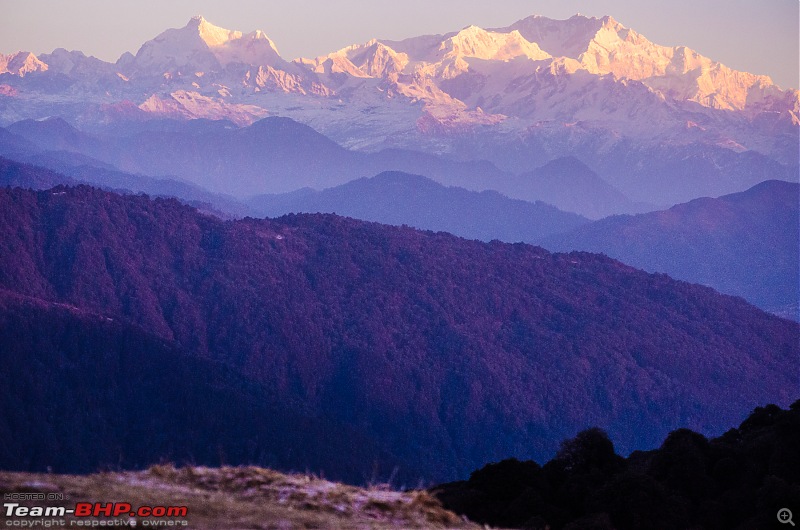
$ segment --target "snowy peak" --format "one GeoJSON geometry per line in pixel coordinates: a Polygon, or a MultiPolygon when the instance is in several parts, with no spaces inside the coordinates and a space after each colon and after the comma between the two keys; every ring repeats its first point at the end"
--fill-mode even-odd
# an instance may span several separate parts
{"type": "Polygon", "coordinates": [[[608,18],[589,43],[587,50],[578,59],[589,72],[599,75],[612,74],[618,78],[636,80],[672,99],[697,102],[704,106],[726,110],[744,110],[750,103],[775,96],[779,91],[768,77],[733,70],[684,46],[667,47],[654,44],[638,33],[608,18]]]}
{"type": "Polygon", "coordinates": [[[274,66],[286,64],[281,58],[274,43],[260,30],[245,34],[239,31],[230,30],[213,25],[200,16],[195,16],[183,28],[167,30],[142,46],[135,56],[134,67],[138,70],[144,70],[155,75],[180,72],[186,74],[190,73],[216,71],[230,64],[241,64],[251,66],[274,66]]]}
{"type": "Polygon", "coordinates": [[[211,71],[219,69],[221,65],[209,48],[216,43],[225,42],[229,38],[229,34],[209,24],[201,17],[194,17],[182,29],[169,29],[163,32],[153,39],[143,44],[135,56],[135,69],[156,75],[184,70],[188,73],[196,71],[211,71]]]}
{"type": "Polygon", "coordinates": [[[440,50],[447,51],[446,57],[469,57],[487,60],[507,61],[514,58],[522,56],[534,60],[543,60],[551,57],[549,53],[544,52],[537,44],[529,42],[516,30],[506,33],[491,32],[473,25],[462,30],[442,43],[440,50]]]}
{"type": "Polygon", "coordinates": [[[654,44],[639,33],[626,27],[610,16],[599,18],[576,15],[566,20],[554,20],[539,16],[532,16],[495,31],[502,33],[517,31],[527,40],[538,44],[541,49],[555,57],[563,57],[577,60],[583,69],[594,75],[612,75],[617,78],[640,81],[668,98],[695,102],[704,106],[728,110],[743,110],[752,104],[779,97],[779,91],[768,77],[735,71],[684,46],[667,47],[654,44]]]}
{"type": "Polygon", "coordinates": [[[606,66],[614,59],[612,52],[625,45],[636,48],[648,56],[653,53],[652,47],[660,49],[664,47],[656,46],[639,34],[627,28],[610,16],[600,18],[588,17],[578,14],[566,20],[555,20],[536,15],[521,20],[507,27],[493,30],[502,33],[517,31],[527,40],[538,44],[541,49],[555,57],[566,57],[583,61],[585,55],[587,68],[598,73],[611,73],[607,71],[600,72],[601,68],[596,63],[606,66]],[[602,54],[602,50],[606,51],[606,57],[595,57],[602,54]],[[610,61],[608,56],[612,56],[610,61]]]}
{"type": "Polygon", "coordinates": [[[32,52],[19,52],[7,55],[0,54],[0,74],[7,73],[21,77],[32,72],[39,72],[48,70],[48,65],[36,57],[32,52]]]}
{"type": "Polygon", "coordinates": [[[534,14],[507,27],[490,30],[502,33],[517,31],[527,40],[537,44],[541,49],[555,57],[567,57],[576,59],[587,50],[590,42],[605,25],[612,25],[616,23],[610,16],[603,19],[592,18],[576,15],[566,20],[556,20],[534,14]]]}
{"type": "Polygon", "coordinates": [[[409,61],[407,54],[399,54],[389,47],[377,41],[372,40],[365,47],[359,50],[354,50],[351,56],[351,62],[358,67],[360,71],[369,76],[382,78],[394,74],[401,73],[409,61]]]}
{"type": "Polygon", "coordinates": [[[114,75],[115,71],[113,65],[91,56],[86,56],[82,51],[69,51],[63,48],[58,48],[49,54],[43,54],[38,58],[48,65],[48,71],[79,77],[89,77],[97,79],[103,76],[114,75]]]}
{"type": "Polygon", "coordinates": [[[230,39],[212,50],[223,65],[235,63],[257,66],[276,66],[284,62],[281,58],[274,43],[260,30],[256,31],[230,39]]]}
{"type": "Polygon", "coordinates": [[[300,58],[295,60],[294,63],[302,66],[317,74],[339,75],[350,76],[356,78],[370,77],[365,74],[348,59],[346,54],[341,51],[313,59],[300,58]]]}
{"type": "Polygon", "coordinates": [[[363,44],[348,46],[328,55],[311,60],[307,59],[298,59],[297,62],[317,73],[326,74],[344,74],[358,78],[386,78],[401,73],[409,62],[407,54],[397,52],[385,44],[374,39],[363,44]]]}
{"type": "Polygon", "coordinates": [[[205,20],[201,15],[193,16],[184,28],[190,34],[197,34],[203,42],[210,48],[221,46],[232,40],[242,38],[242,32],[229,30],[214,25],[205,20]]]}
{"type": "Polygon", "coordinates": [[[216,54],[223,64],[234,62],[259,66],[273,63],[276,59],[280,59],[277,48],[272,40],[263,32],[259,30],[244,34],[240,31],[228,30],[214,25],[205,20],[202,16],[194,16],[187,25],[187,28],[195,29],[202,40],[216,54]]]}

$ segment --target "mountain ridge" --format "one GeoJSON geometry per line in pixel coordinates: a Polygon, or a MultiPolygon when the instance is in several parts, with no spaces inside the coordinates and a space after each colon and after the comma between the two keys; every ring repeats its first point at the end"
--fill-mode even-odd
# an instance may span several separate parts
{"type": "Polygon", "coordinates": [[[800,287],[798,276],[800,249],[800,212],[800,184],[780,181],[765,181],[745,191],[716,198],[701,198],[663,210],[633,216],[625,215],[613,216],[539,242],[549,249],[558,251],[577,250],[601,252],[632,265],[653,272],[664,272],[674,277],[707,285],[726,293],[742,296],[758,306],[796,320],[800,319],[800,287]]]}
{"type": "Polygon", "coordinates": [[[32,152],[64,149],[78,153],[123,172],[183,179],[215,192],[242,197],[255,194],[288,192],[304,187],[322,189],[389,170],[424,175],[440,183],[476,191],[496,190],[510,197],[530,201],[541,200],[594,219],[609,214],[649,211],[660,205],[676,204],[702,196],[717,196],[745,190],[766,179],[797,180],[800,175],[765,156],[752,151],[737,153],[721,148],[711,151],[698,145],[677,152],[675,147],[642,150],[626,142],[596,159],[568,151],[551,153],[540,143],[509,150],[490,145],[470,150],[470,157],[441,155],[395,148],[369,152],[345,148],[309,126],[285,117],[271,116],[243,128],[224,120],[164,120],[130,124],[122,130],[105,128],[92,134],[80,131],[60,117],[17,122],[0,134],[0,152],[30,163],[32,152]],[[637,165],[639,176],[627,175],[618,168],[637,165]],[[502,169],[490,160],[500,156],[512,169],[502,169]],[[532,169],[513,171],[519,162],[532,169]],[[578,165],[563,162],[570,159],[582,160],[578,165]],[[559,166],[567,166],[563,171],[547,171],[559,166]],[[614,180],[600,175],[614,174],[614,180]]]}
{"type": "Polygon", "coordinates": [[[366,177],[320,191],[305,189],[286,194],[254,197],[246,202],[256,214],[275,217],[291,213],[334,213],[363,220],[395,225],[406,225],[425,230],[444,231],[468,239],[534,242],[554,233],[567,231],[590,221],[576,214],[569,214],[543,202],[535,203],[511,199],[493,191],[476,192],[454,187],[446,187],[422,176],[398,172],[384,172],[372,177],[366,177]]]}

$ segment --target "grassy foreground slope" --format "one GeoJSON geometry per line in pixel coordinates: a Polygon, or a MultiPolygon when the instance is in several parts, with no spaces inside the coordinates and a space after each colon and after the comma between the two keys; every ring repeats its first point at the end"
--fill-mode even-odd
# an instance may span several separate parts
{"type": "MultiPolygon", "coordinates": [[[[125,502],[135,506],[187,506],[187,517],[167,518],[179,527],[214,530],[243,529],[361,528],[367,529],[402,528],[481,528],[440,507],[440,502],[425,491],[398,492],[383,487],[357,488],[302,474],[287,475],[268,469],[253,467],[224,467],[220,468],[156,466],[140,472],[99,473],[86,476],[0,472],[0,490],[5,493],[20,492],[61,493],[66,499],[55,502],[47,501],[46,505],[73,508],[76,502],[125,502]],[[188,526],[181,526],[178,521],[186,521],[188,526]]],[[[20,501],[21,506],[44,506],[43,501],[20,501]]],[[[159,520],[153,518],[137,521],[139,527],[159,520]]],[[[66,517],[66,526],[70,526],[74,517],[66,517]]],[[[0,520],[5,528],[4,515],[0,513],[0,520]]],[[[129,522],[131,518],[126,516],[118,519],[129,522]]],[[[38,518],[25,518],[31,523],[38,518]]]]}

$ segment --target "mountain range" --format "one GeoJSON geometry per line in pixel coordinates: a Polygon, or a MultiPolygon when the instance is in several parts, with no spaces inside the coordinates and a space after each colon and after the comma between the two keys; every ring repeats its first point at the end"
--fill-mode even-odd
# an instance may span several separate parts
{"type": "MultiPolygon", "coordinates": [[[[655,206],[633,202],[574,157],[559,158],[530,173],[515,175],[502,171],[488,161],[460,162],[444,156],[394,149],[365,153],[345,149],[308,127],[286,118],[265,118],[241,129],[228,122],[202,120],[164,123],[162,127],[114,135],[94,135],[79,131],[59,117],[41,120],[25,120],[9,125],[0,141],[0,155],[48,167],[69,174],[74,173],[76,167],[95,167],[99,176],[113,170],[145,176],[169,176],[216,192],[240,197],[257,194],[288,192],[307,187],[319,190],[344,184],[357,178],[373,176],[383,170],[422,174],[440,183],[476,191],[497,190],[512,198],[545,202],[561,209],[597,219],[612,213],[631,213],[653,210],[655,206]]],[[[102,177],[92,177],[85,169],[83,173],[91,183],[102,183],[102,177]]]]}
{"type": "MultiPolygon", "coordinates": [[[[590,18],[577,15],[566,21],[532,16],[503,28],[483,29],[473,25],[451,33],[416,37],[399,41],[373,40],[310,59],[285,60],[264,32],[243,33],[220,28],[197,16],[183,28],[171,29],[143,44],[136,54],[125,53],[116,63],[106,63],[77,51],[58,50],[38,57],[24,51],[1,57],[0,66],[0,125],[57,115],[85,131],[116,131],[139,126],[154,118],[227,120],[240,127],[267,116],[287,117],[309,126],[347,149],[368,152],[396,149],[442,155],[461,162],[487,160],[502,170],[519,176],[564,156],[574,156],[632,201],[665,206],[703,196],[739,192],[766,179],[798,180],[799,91],[775,86],[768,77],[735,71],[688,48],[659,46],[610,17],[590,18]]],[[[382,170],[399,170],[433,176],[409,167],[386,167],[382,170]]],[[[224,173],[222,180],[234,181],[236,173],[224,173]]]]}
{"type": "Polygon", "coordinates": [[[351,479],[398,466],[405,480],[458,478],[486,462],[512,456],[545,460],[559,441],[592,424],[605,428],[622,451],[652,447],[678,425],[717,434],[734,420],[740,421],[756,402],[790,403],[797,396],[799,325],[767,314],[744,302],[706,288],[639,271],[609,258],[585,253],[553,254],[532,245],[468,241],[450,235],[375,224],[329,215],[291,215],[272,220],[223,221],[172,200],[112,193],[81,186],[40,191],[0,189],[0,272],[3,375],[15,399],[4,401],[1,466],[14,469],[53,466],[56,471],[82,471],[108,465],[141,466],[163,456],[182,463],[274,463],[284,467],[316,466],[351,479]],[[338,434],[323,445],[320,428],[338,434]],[[203,430],[202,425],[222,421],[226,428],[203,430]],[[288,421],[289,430],[270,428],[288,421]]]}
{"type": "Polygon", "coordinates": [[[151,123],[145,130],[133,130],[114,135],[96,135],[77,130],[61,118],[19,121],[6,128],[0,142],[0,153],[7,157],[40,163],[38,159],[56,156],[67,163],[65,152],[74,159],[77,154],[86,158],[65,165],[92,165],[145,176],[171,176],[203,187],[211,191],[244,197],[255,194],[293,191],[305,187],[320,189],[342,184],[363,176],[372,176],[382,171],[393,170],[421,173],[440,182],[477,189],[492,188],[497,181],[508,179],[509,175],[487,162],[459,162],[445,157],[395,149],[366,154],[346,149],[307,126],[286,118],[269,117],[240,129],[228,121],[195,120],[184,122],[151,123]]]}

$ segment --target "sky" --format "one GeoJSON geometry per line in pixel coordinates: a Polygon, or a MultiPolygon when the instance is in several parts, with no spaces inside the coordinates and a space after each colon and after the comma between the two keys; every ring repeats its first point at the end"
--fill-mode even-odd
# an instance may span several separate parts
{"type": "Polygon", "coordinates": [[[108,61],[114,61],[125,51],[136,52],[141,44],[168,28],[184,26],[191,16],[199,14],[215,25],[247,32],[260,28],[273,40],[284,58],[313,57],[329,53],[345,46],[374,38],[399,39],[426,34],[455,31],[472,24],[482,27],[503,27],[532,14],[563,19],[579,13],[589,16],[609,15],[656,43],[669,46],[684,45],[736,69],[769,76],[783,88],[798,88],[800,56],[800,2],[796,0],[667,0],[656,2],[637,0],[370,0],[135,0],[71,0],[65,3],[46,0],[0,0],[0,54],[22,50],[43,53],[59,47],[78,50],[108,61]]]}

